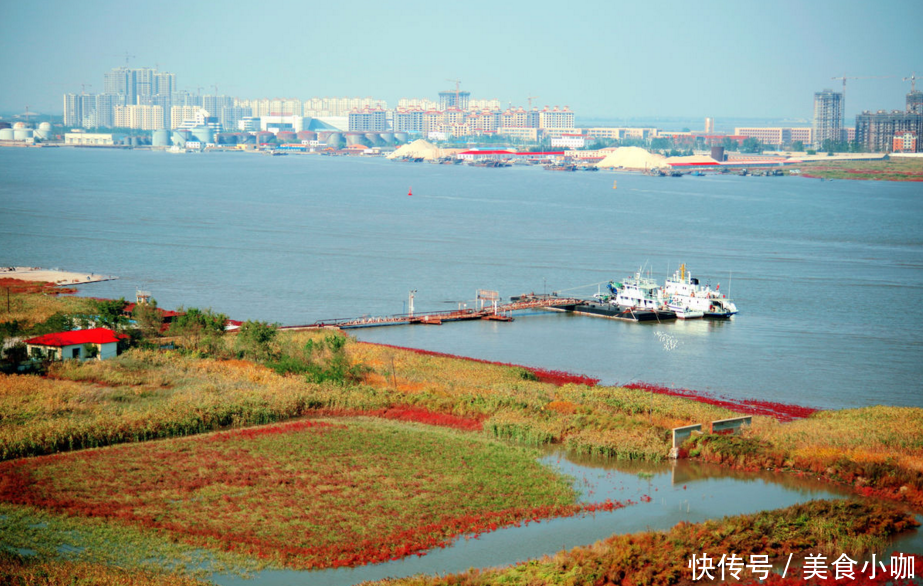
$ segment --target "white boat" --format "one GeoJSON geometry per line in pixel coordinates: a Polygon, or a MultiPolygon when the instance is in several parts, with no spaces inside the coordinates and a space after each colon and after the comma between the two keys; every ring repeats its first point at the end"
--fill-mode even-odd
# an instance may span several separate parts
{"type": "Polygon", "coordinates": [[[728,318],[739,312],[735,304],[724,295],[719,292],[717,287],[713,292],[708,286],[702,287],[697,278],[692,278],[684,264],[674,274],[672,278],[666,280],[663,292],[669,299],[669,307],[675,311],[679,308],[693,312],[701,312],[704,318],[728,318]]]}
{"type": "Polygon", "coordinates": [[[626,278],[615,287],[611,282],[608,287],[615,295],[614,303],[623,308],[650,310],[666,310],[666,300],[663,294],[663,290],[653,279],[643,276],[640,270],[632,277],[626,278]]]}
{"type": "Polygon", "coordinates": [[[678,319],[694,319],[703,318],[705,314],[703,311],[694,309],[677,304],[672,303],[668,304],[668,308],[675,313],[678,319]]]}

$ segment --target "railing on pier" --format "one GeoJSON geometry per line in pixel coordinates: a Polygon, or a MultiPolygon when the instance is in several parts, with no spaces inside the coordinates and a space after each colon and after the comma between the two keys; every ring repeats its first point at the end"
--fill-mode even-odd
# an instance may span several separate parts
{"type": "Polygon", "coordinates": [[[295,330],[302,329],[333,328],[345,329],[349,328],[370,327],[419,323],[440,323],[448,321],[458,321],[480,319],[496,315],[503,315],[515,311],[538,308],[574,306],[583,302],[583,300],[572,298],[542,297],[521,299],[517,301],[482,309],[471,308],[411,314],[398,314],[387,316],[366,316],[355,318],[337,318],[320,320],[312,324],[296,326],[283,326],[279,329],[295,330]]]}

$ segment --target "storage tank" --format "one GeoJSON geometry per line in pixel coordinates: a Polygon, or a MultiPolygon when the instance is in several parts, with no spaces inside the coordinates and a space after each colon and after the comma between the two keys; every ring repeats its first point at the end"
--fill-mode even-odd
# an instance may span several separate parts
{"type": "Polygon", "coordinates": [[[281,143],[290,143],[297,142],[297,135],[295,132],[287,131],[280,131],[275,135],[281,143]]]}
{"type": "Polygon", "coordinates": [[[406,132],[395,132],[394,135],[395,141],[402,143],[407,143],[409,139],[409,134],[406,132]]]}
{"type": "Polygon", "coordinates": [[[129,138],[129,145],[133,147],[135,147],[140,146],[140,142],[139,137],[135,136],[133,136],[129,138]]]}
{"type": "Polygon", "coordinates": [[[257,144],[262,144],[266,143],[271,140],[276,136],[270,132],[260,132],[256,134],[257,144]]]}
{"type": "Polygon", "coordinates": [[[13,129],[16,130],[26,129],[27,127],[26,123],[20,121],[13,124],[13,129]]]}
{"type": "Polygon", "coordinates": [[[157,147],[168,147],[169,145],[170,132],[166,129],[158,129],[153,132],[152,139],[152,146],[157,147]]]}
{"type": "Polygon", "coordinates": [[[14,130],[8,127],[0,129],[0,140],[7,140],[9,141],[14,140],[14,130]]]}
{"type": "Polygon", "coordinates": [[[390,145],[394,144],[395,138],[395,134],[392,132],[381,132],[379,135],[383,143],[390,145]]]}
{"type": "Polygon", "coordinates": [[[186,143],[190,136],[188,131],[184,130],[177,130],[172,133],[171,139],[174,145],[181,147],[185,147],[185,143],[186,143]]]}
{"type": "Polygon", "coordinates": [[[33,138],[33,130],[25,128],[21,128],[17,129],[14,129],[14,140],[19,141],[25,141],[33,138]]]}
{"type": "Polygon", "coordinates": [[[297,137],[299,141],[304,140],[317,140],[317,133],[312,131],[301,131],[297,133],[297,137]]]}
{"type": "Polygon", "coordinates": [[[364,135],[365,138],[371,146],[380,146],[384,144],[384,142],[381,137],[380,133],[376,132],[369,132],[364,135]]]}
{"type": "Polygon", "coordinates": [[[365,138],[364,134],[356,132],[350,132],[346,134],[346,142],[347,146],[358,145],[365,145],[365,138]]]}
{"type": "Polygon", "coordinates": [[[343,145],[343,138],[341,133],[336,132],[332,132],[327,135],[326,143],[329,148],[340,149],[343,145]]]}
{"type": "Polygon", "coordinates": [[[203,126],[199,126],[192,129],[192,136],[196,139],[204,144],[214,143],[214,133],[212,129],[208,127],[203,126]]]}
{"type": "Polygon", "coordinates": [[[46,122],[42,122],[38,127],[34,134],[38,138],[44,140],[48,140],[52,135],[52,127],[50,123],[46,122]]]}

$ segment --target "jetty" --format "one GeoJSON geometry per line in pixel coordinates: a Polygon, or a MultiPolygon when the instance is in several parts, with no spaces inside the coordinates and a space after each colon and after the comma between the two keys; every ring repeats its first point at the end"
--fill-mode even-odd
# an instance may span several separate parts
{"type": "MultiPolygon", "coordinates": [[[[524,296],[507,303],[495,303],[479,308],[465,308],[452,310],[422,313],[413,312],[384,316],[370,316],[328,319],[305,325],[282,326],[278,329],[292,331],[329,328],[334,329],[347,329],[416,324],[427,325],[440,325],[444,323],[475,320],[513,321],[512,312],[533,309],[546,309],[569,310],[586,301],[576,298],[562,298],[551,296],[524,296]]],[[[479,297],[482,301],[486,297],[479,297]]]]}

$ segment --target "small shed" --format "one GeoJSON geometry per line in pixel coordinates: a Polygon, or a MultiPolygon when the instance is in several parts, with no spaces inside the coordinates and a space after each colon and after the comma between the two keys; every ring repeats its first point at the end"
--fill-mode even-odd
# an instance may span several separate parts
{"type": "Polygon", "coordinates": [[[94,328],[90,329],[48,334],[25,340],[30,358],[59,360],[74,359],[87,359],[95,357],[87,352],[85,345],[96,346],[95,358],[100,360],[115,357],[118,353],[117,345],[119,341],[127,337],[106,328],[94,328]]]}

